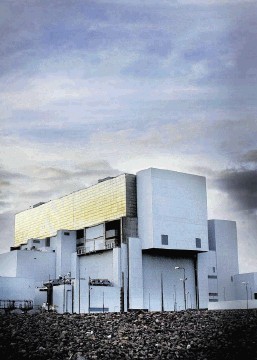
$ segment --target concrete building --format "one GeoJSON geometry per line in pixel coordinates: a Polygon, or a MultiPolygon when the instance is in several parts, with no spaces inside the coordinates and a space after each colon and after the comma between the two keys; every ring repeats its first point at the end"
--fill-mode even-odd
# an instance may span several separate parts
{"type": "Polygon", "coordinates": [[[214,220],[208,220],[209,253],[207,253],[208,261],[208,267],[209,309],[223,309],[246,308],[257,308],[257,273],[239,274],[237,235],[236,224],[234,221],[214,220]]]}
{"type": "Polygon", "coordinates": [[[206,184],[205,177],[171,171],[150,168],[140,171],[136,175],[124,174],[116,177],[99,180],[97,184],[55,200],[38,204],[16,215],[15,222],[15,243],[8,254],[0,254],[0,300],[33,301],[34,306],[41,306],[43,302],[55,308],[58,312],[75,312],[126,311],[130,309],[164,310],[181,310],[189,308],[207,308],[210,302],[218,302],[224,293],[228,299],[233,299],[238,294],[235,285],[238,268],[236,229],[234,222],[209,220],[209,238],[208,233],[206,184]],[[227,262],[224,254],[227,250],[232,255],[227,262]]]}
{"type": "Polygon", "coordinates": [[[235,299],[235,287],[233,283],[233,279],[234,275],[239,273],[238,258],[237,235],[236,224],[234,221],[214,220],[209,220],[208,223],[209,248],[208,259],[209,257],[208,265],[209,299],[210,302],[222,301],[226,301],[235,299]]]}

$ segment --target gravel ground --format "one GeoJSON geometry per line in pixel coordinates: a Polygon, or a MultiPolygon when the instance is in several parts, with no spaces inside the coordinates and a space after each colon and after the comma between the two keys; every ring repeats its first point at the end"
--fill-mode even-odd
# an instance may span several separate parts
{"type": "Polygon", "coordinates": [[[0,360],[19,359],[66,359],[76,360],[103,359],[176,359],[219,360],[224,359],[235,360],[248,360],[257,359],[257,310],[205,311],[192,310],[177,312],[142,312],[94,314],[67,314],[61,315],[48,313],[40,314],[0,314],[0,360]]]}

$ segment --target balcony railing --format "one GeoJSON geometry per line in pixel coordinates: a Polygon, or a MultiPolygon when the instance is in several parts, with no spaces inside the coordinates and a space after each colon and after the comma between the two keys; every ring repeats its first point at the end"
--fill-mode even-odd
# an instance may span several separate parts
{"type": "Polygon", "coordinates": [[[87,241],[85,245],[77,247],[77,254],[79,255],[83,255],[100,251],[108,250],[113,248],[117,247],[117,241],[114,239],[109,240],[105,240],[101,239],[101,240],[98,239],[96,240],[87,241]]]}

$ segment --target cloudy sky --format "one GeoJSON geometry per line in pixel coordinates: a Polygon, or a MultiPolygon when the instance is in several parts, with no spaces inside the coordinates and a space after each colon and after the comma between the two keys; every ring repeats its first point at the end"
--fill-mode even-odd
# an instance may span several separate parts
{"type": "Polygon", "coordinates": [[[7,0],[0,0],[0,24],[1,28],[0,85],[1,122],[0,139],[0,252],[8,251],[13,242],[14,213],[40,201],[46,201],[95,183],[98,178],[126,172],[133,173],[146,167],[157,167],[207,176],[209,218],[237,220],[239,243],[239,263],[241,272],[257,270],[257,118],[257,34],[257,1],[237,0],[7,0]]]}

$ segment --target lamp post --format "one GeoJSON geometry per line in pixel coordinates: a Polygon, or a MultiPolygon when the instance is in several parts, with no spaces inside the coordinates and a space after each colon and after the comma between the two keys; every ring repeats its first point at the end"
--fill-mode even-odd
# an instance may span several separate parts
{"type": "MultiPolygon", "coordinates": [[[[81,277],[80,274],[80,263],[79,265],[79,274],[78,274],[79,276],[78,281],[79,279],[78,283],[79,287],[78,285],[79,290],[78,288],[79,292],[78,301],[79,315],[81,311],[81,280],[85,280],[86,278],[81,277]]],[[[86,273],[86,269],[85,267],[85,271],[86,273]]]]}
{"type": "Polygon", "coordinates": [[[248,310],[248,286],[249,282],[244,282],[246,281],[243,282],[241,283],[245,285],[246,293],[247,307],[248,310]]]}
{"type": "Polygon", "coordinates": [[[174,311],[177,311],[177,304],[176,291],[176,287],[174,284],[174,311]]]}
{"type": "Polygon", "coordinates": [[[190,296],[189,290],[186,294],[187,306],[189,309],[189,294],[190,296]]]}
{"type": "Polygon", "coordinates": [[[187,306],[186,303],[186,290],[185,283],[187,279],[185,275],[185,269],[184,267],[180,267],[176,266],[175,269],[175,270],[182,269],[183,271],[183,279],[179,279],[183,282],[184,298],[184,305],[185,311],[187,306]]]}
{"type": "Polygon", "coordinates": [[[90,313],[91,309],[91,279],[89,275],[88,285],[89,289],[88,287],[88,313],[90,313]]]}

